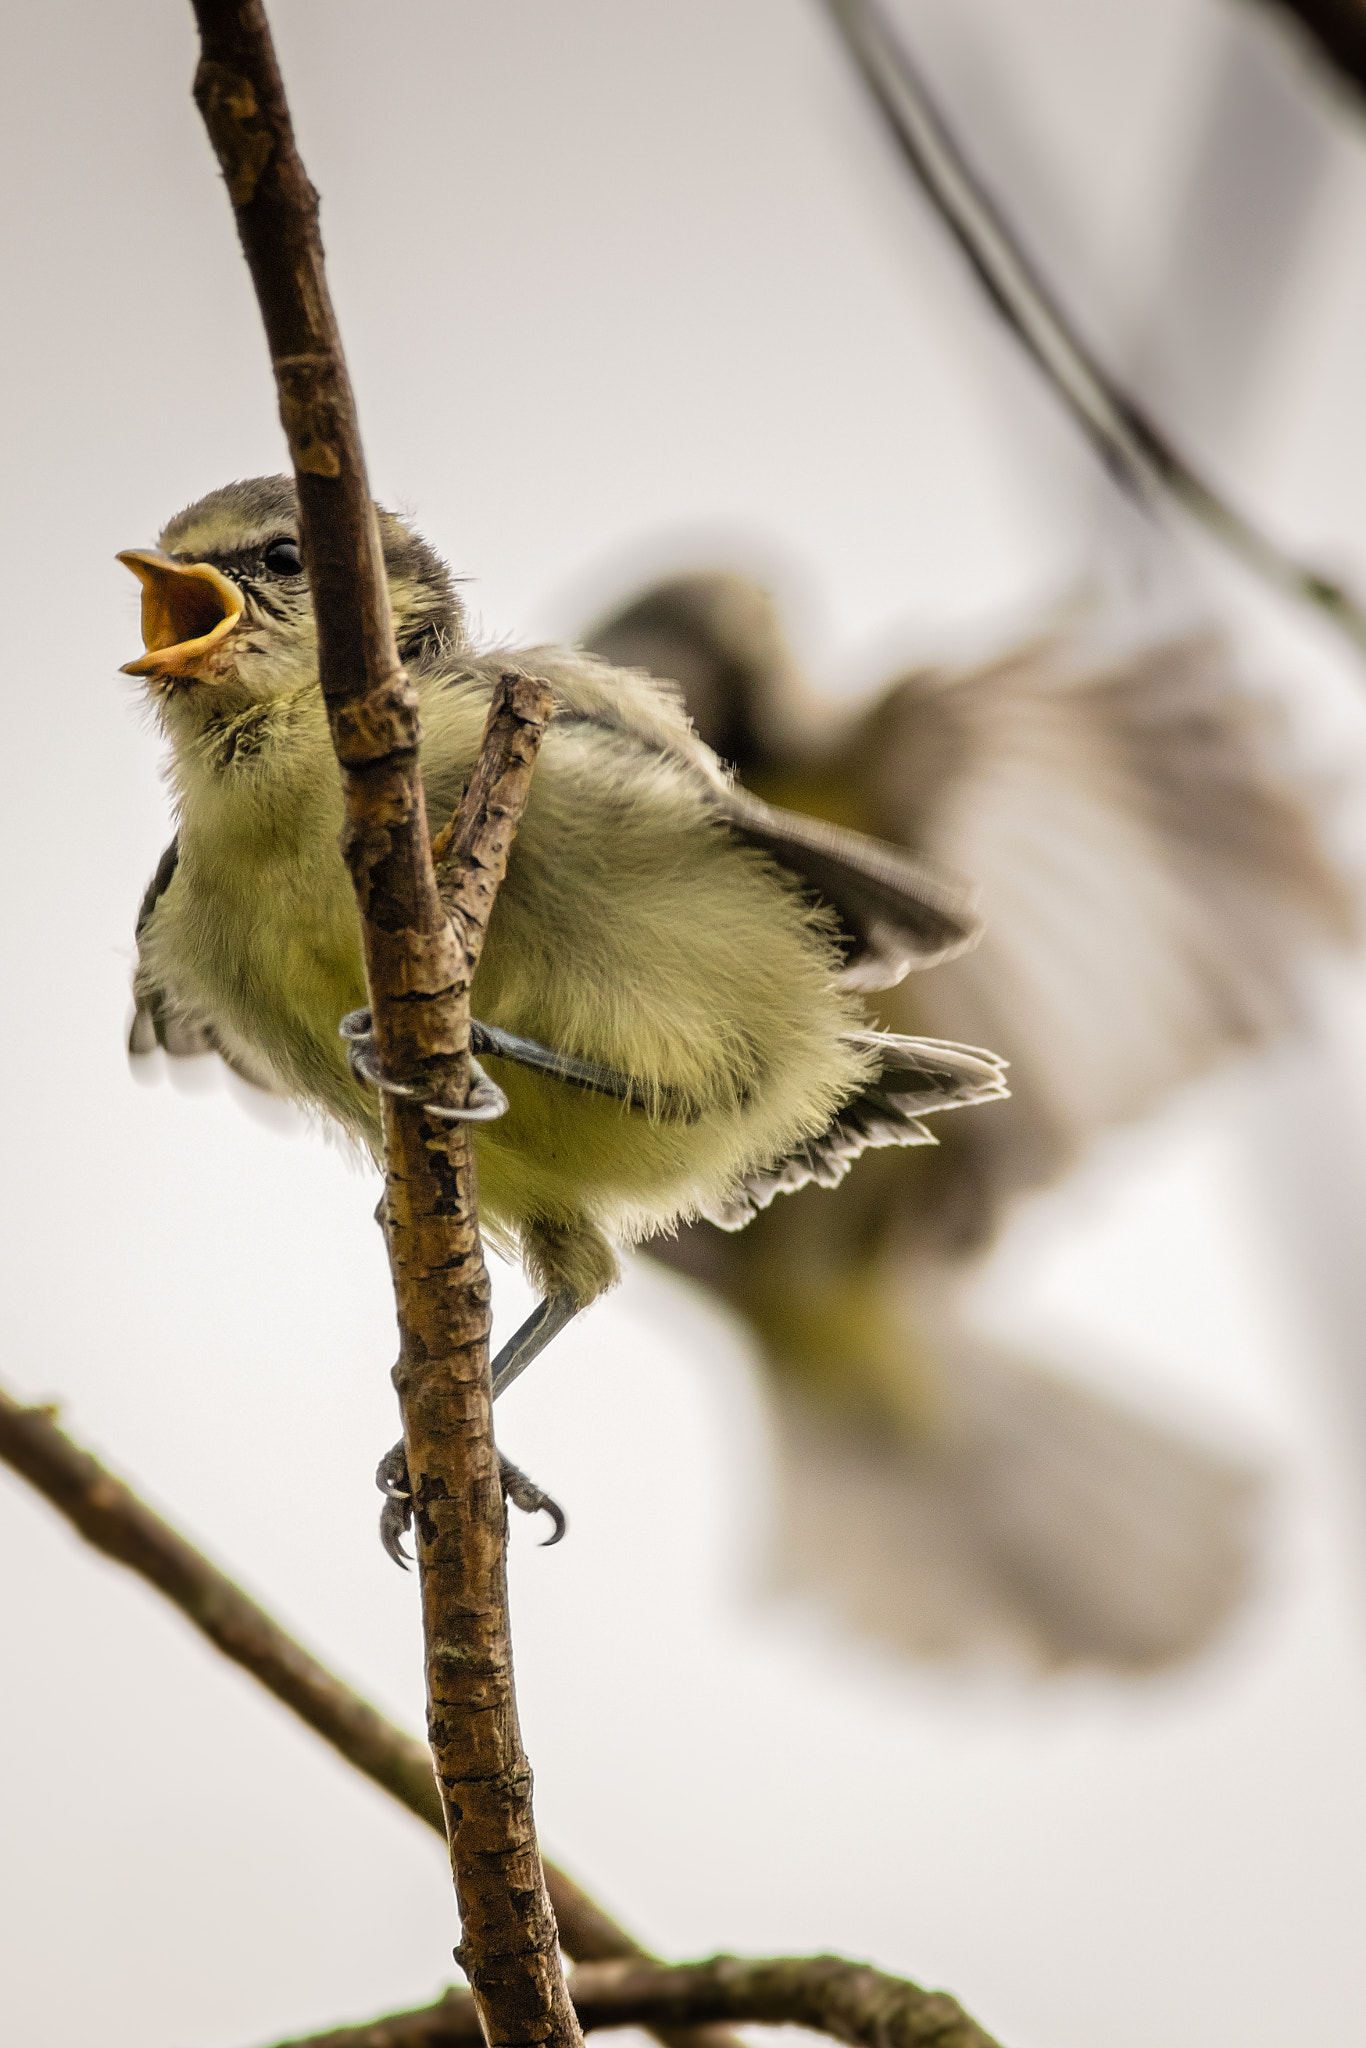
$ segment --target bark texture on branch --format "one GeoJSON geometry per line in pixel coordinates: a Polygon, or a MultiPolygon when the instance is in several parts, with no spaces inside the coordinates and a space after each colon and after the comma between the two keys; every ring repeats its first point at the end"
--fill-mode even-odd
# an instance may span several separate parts
{"type": "MultiPolygon", "coordinates": [[[[491,712],[490,738],[508,721],[510,755],[481,769],[493,785],[481,813],[458,820],[455,843],[479,872],[479,886],[451,876],[462,914],[454,924],[438,892],[418,761],[417,700],[399,662],[353,396],[325,276],[316,197],[300,158],[261,0],[192,0],[203,49],[193,89],[224,176],[265,326],[299,497],[302,550],[316,612],[320,676],[346,798],[342,844],[360,910],[375,1051],[383,1074],[449,1109],[464,1106],[469,1086],[469,984],[525,794],[549,695],[527,679],[504,679],[491,712]]],[[[504,1560],[506,1521],[492,1427],[488,1362],[489,1288],[477,1231],[472,1146],[467,1132],[385,1092],[386,1230],[398,1309],[401,1357],[395,1370],[408,1452],[426,1640],[429,1730],[443,1796],[463,1933],[460,1953],[490,2041],[571,2048],[581,2038],[567,1992],[532,1819],[530,1771],[520,1741],[512,1684],[504,1560]]]]}
{"type": "MultiPolygon", "coordinates": [[[[654,2028],[720,2020],[736,2023],[794,2025],[827,2034],[853,2048],[1001,2048],[948,1994],[925,1989],[872,1968],[831,1956],[761,1960],[720,1956],[704,1962],[674,1966],[640,1961],[584,1965],[573,1972],[569,1986],[584,2031],[638,2025],[654,2028]]],[[[278,2045],[278,2048],[464,2048],[479,2041],[478,2019],[468,1992],[453,1989],[432,2006],[278,2045]]]]}
{"type": "Polygon", "coordinates": [[[320,677],[347,800],[343,846],[361,911],[376,1049],[384,1072],[406,1082],[441,1062],[449,1102],[462,1102],[468,1031],[461,1037],[457,1005],[448,1000],[456,965],[454,940],[437,895],[417,753],[418,701],[398,659],[378,530],[346,363],[325,276],[318,198],[295,147],[290,114],[261,0],[192,0],[203,49],[193,91],[223,172],[266,333],[298,493],[302,548],[316,615],[320,677]]]}
{"type": "MultiPolygon", "coordinates": [[[[129,1569],[164,1595],[221,1653],[244,1669],[344,1758],[445,1839],[447,1823],[428,1748],[384,1717],[294,1639],[274,1618],[100,1462],[59,1429],[52,1408],[24,1406],[0,1387],[0,1458],[44,1496],[92,1547],[129,1569]]],[[[544,1872],[563,1948],[575,1961],[596,1962],[617,1958],[654,1959],[567,1874],[550,1863],[544,1872]]],[[[738,2048],[722,2029],[656,2029],[672,2048],[738,2048]]]]}
{"type": "MultiPolygon", "coordinates": [[[[473,1152],[468,1127],[444,1125],[387,1096],[384,1105],[386,1163],[385,1224],[399,1313],[400,1359],[393,1373],[402,1411],[427,1650],[428,1732],[445,1812],[463,1933],[459,1954],[492,2041],[575,2040],[578,2032],[560,1966],[555,1920],[546,1891],[532,1816],[531,1774],[518,1729],[507,1612],[505,1506],[493,1429],[489,1360],[489,1286],[477,1229],[473,1152]]],[[[449,882],[457,955],[452,988],[468,1039],[468,994],[551,707],[548,685],[510,672],[496,689],[480,761],[453,825],[449,882]]]]}

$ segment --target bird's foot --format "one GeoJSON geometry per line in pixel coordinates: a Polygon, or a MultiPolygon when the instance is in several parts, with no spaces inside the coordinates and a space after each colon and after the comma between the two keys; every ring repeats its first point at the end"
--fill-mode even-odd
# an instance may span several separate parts
{"type": "Polygon", "coordinates": [[[544,1512],[550,1516],[553,1524],[552,1533],[542,1540],[541,1547],[552,1547],[562,1539],[567,1530],[567,1518],[562,1508],[518,1467],[500,1453],[500,1472],[504,1497],[522,1512],[529,1515],[544,1512]]]}
{"type": "MultiPolygon", "coordinates": [[[[376,1486],[386,1496],[380,1519],[381,1542],[388,1555],[405,1570],[411,1561],[401,1541],[411,1527],[413,1504],[404,1444],[401,1439],[381,1460],[376,1472],[376,1486]]],[[[500,1475],[504,1497],[522,1512],[532,1514],[545,1511],[551,1518],[554,1528],[541,1547],[552,1547],[565,1536],[568,1520],[557,1502],[500,1452],[500,1475]]]]}
{"type": "Polygon", "coordinates": [[[376,1470],[375,1484],[386,1497],[380,1520],[380,1539],[386,1552],[400,1568],[407,1570],[411,1560],[401,1541],[412,1525],[412,1499],[404,1442],[401,1438],[382,1458],[376,1470]]]}
{"type": "Polygon", "coordinates": [[[444,1121],[490,1122],[502,1116],[510,1105],[502,1089],[488,1076],[476,1060],[470,1059],[470,1087],[465,1105],[457,1109],[426,1098],[419,1087],[384,1076],[373,1044],[371,1011],[367,1008],[348,1012],[341,1020],[337,1030],[347,1045],[348,1060],[353,1074],[364,1084],[423,1107],[428,1114],[444,1121]]]}

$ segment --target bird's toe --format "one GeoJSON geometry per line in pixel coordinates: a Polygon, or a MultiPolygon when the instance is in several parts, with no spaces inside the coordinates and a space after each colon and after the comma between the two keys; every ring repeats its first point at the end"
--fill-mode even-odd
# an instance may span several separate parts
{"type": "Polygon", "coordinates": [[[544,1541],[542,1547],[552,1547],[562,1539],[567,1530],[567,1517],[558,1503],[506,1457],[500,1454],[500,1470],[504,1495],[513,1505],[526,1514],[545,1512],[550,1516],[553,1524],[552,1532],[544,1541]]]}

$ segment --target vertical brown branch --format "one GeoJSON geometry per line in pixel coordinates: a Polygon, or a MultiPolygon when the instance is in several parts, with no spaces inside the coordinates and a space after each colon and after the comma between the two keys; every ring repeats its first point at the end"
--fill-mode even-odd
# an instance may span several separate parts
{"type": "MultiPolygon", "coordinates": [[[[464,1934],[460,1953],[490,2040],[540,2040],[548,2023],[577,2029],[563,1979],[532,1818],[530,1769],[521,1745],[512,1678],[505,1573],[505,1512],[492,1422],[488,1356],[489,1288],[477,1231],[469,1127],[443,1125],[388,1097],[385,1104],[387,1233],[399,1311],[400,1359],[394,1375],[402,1407],[427,1642],[428,1732],[445,1811],[464,1934]]],[[[468,993],[551,706],[546,684],[509,673],[496,690],[479,765],[454,826],[453,921],[460,957],[453,988],[468,1028],[468,993]]]]}
{"type": "MultiPolygon", "coordinates": [[[[343,848],[360,907],[376,1051],[382,1072],[453,1108],[468,1096],[469,985],[548,707],[533,685],[504,684],[491,716],[491,736],[505,717],[520,728],[518,773],[502,779],[503,813],[470,827],[467,859],[493,879],[476,904],[456,876],[463,907],[456,930],[438,894],[418,764],[417,699],[399,664],[353,397],[324,272],[317,199],[301,161],[261,0],[192,0],[203,47],[194,92],[222,169],[265,326],[299,496],[302,548],[317,617],[320,675],[346,797],[343,848]]],[[[512,1683],[504,1568],[505,1516],[490,1417],[488,1284],[477,1233],[472,1156],[467,1132],[385,1094],[387,1233],[402,1343],[396,1372],[412,1481],[426,1634],[429,1714],[463,1925],[462,1957],[490,2041],[577,2043],[581,2038],[564,1982],[532,1818],[529,1768],[521,1748],[512,1683]]]]}

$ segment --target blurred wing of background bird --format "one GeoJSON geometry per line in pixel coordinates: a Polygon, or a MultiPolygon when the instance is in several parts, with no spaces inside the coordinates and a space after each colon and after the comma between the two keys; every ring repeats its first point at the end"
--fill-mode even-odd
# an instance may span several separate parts
{"type": "Polygon", "coordinates": [[[1235,1604],[1249,1576],[1258,1485],[1249,1472],[974,1336],[954,1301],[969,1255],[990,1245],[1013,1198],[1064,1176],[1097,1132],[1138,1116],[1232,1051],[1269,1044],[1299,1019],[1298,970],[1309,948],[1355,935],[1354,901],[1321,844],[1313,796],[1276,765],[1289,751],[1277,712],[1244,688],[1220,639],[1200,634],[1105,655],[1097,621],[1059,630],[970,673],[912,672],[853,715],[819,704],[805,686],[768,596],[745,579],[719,572],[662,582],[590,628],[584,644],[610,659],[678,680],[702,734],[765,799],[896,842],[975,879],[987,932],[976,950],[875,997],[882,1027],[990,1046],[1010,1060],[1011,1098],[943,1130],[937,1149],[866,1157],[836,1191],[808,1190],[775,1203],[737,1237],[699,1225],[655,1253],[707,1283],[750,1322],[771,1368],[786,1491],[785,1572],[863,1626],[918,1654],[963,1654],[1001,1645],[1046,1666],[1094,1660],[1128,1670],[1161,1666],[1198,1651],[1235,1604]]]}

